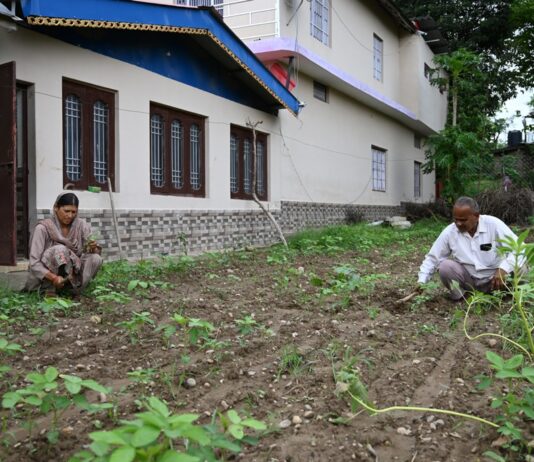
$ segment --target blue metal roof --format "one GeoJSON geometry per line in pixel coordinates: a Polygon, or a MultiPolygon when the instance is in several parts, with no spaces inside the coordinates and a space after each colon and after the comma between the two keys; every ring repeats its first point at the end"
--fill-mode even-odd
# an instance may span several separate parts
{"type": "Polygon", "coordinates": [[[173,79],[240,103],[272,113],[283,107],[296,115],[299,111],[299,101],[265,67],[260,61],[223,21],[213,8],[193,8],[125,0],[21,0],[23,15],[31,28],[60,39],[144,68],[173,79]]]}

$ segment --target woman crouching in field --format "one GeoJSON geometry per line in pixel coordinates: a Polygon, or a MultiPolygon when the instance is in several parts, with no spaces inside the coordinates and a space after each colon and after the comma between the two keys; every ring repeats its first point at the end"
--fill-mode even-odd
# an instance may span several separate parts
{"type": "Polygon", "coordinates": [[[25,290],[30,291],[36,290],[48,296],[54,296],[57,290],[65,288],[77,294],[92,280],[102,265],[101,248],[91,236],[91,228],[84,220],[77,218],[79,201],[76,195],[66,191],[58,196],[53,207],[53,217],[39,221],[32,234],[30,241],[29,272],[25,290]]]}

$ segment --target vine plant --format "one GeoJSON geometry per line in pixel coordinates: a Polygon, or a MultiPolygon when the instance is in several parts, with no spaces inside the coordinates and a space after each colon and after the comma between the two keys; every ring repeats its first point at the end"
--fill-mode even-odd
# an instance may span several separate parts
{"type": "MultiPolygon", "coordinates": [[[[343,366],[337,369],[332,365],[337,391],[349,395],[353,408],[359,406],[374,414],[398,411],[410,411],[439,413],[473,420],[497,429],[500,434],[506,437],[507,441],[502,448],[521,453],[529,453],[530,449],[517,423],[527,420],[534,420],[534,368],[532,364],[534,357],[534,343],[532,333],[534,326],[533,313],[527,308],[534,299],[534,287],[525,276],[525,268],[534,263],[534,245],[525,242],[529,231],[525,231],[516,239],[506,238],[501,241],[500,252],[514,255],[515,262],[514,270],[506,284],[506,292],[512,295],[510,311],[515,314],[517,321],[515,325],[520,327],[519,338],[512,338],[504,333],[486,332],[471,336],[468,331],[468,323],[470,312],[476,307],[483,305],[501,307],[503,294],[484,294],[476,292],[467,301],[467,307],[463,324],[464,333],[469,340],[475,340],[485,337],[495,337],[518,350],[518,354],[506,360],[494,352],[488,351],[486,357],[490,364],[490,368],[494,371],[493,375],[480,375],[476,378],[480,380],[479,389],[485,389],[494,383],[494,379],[505,380],[507,393],[494,397],[491,404],[492,408],[501,410],[502,414],[498,415],[495,422],[472,415],[445,409],[410,406],[394,406],[378,409],[368,401],[365,387],[361,381],[357,370],[343,366]]],[[[483,455],[500,462],[506,461],[501,455],[487,450],[483,455]]]]}

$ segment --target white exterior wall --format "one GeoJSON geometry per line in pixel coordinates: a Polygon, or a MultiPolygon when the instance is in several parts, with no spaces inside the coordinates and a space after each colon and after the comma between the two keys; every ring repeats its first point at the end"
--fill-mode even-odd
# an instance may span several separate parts
{"type": "Polygon", "coordinates": [[[328,46],[322,43],[310,34],[310,2],[304,2],[289,24],[286,25],[300,2],[293,1],[291,8],[282,0],[280,4],[280,20],[281,26],[280,35],[286,37],[297,38],[299,44],[325,59],[331,64],[349,74],[355,76],[361,81],[389,98],[397,99],[399,92],[399,32],[400,26],[396,25],[383,9],[372,1],[340,0],[330,0],[330,42],[328,46]],[[373,34],[378,35],[383,41],[383,81],[379,82],[373,78],[373,34]]]}
{"type": "MultiPolygon", "coordinates": [[[[36,170],[30,172],[30,183],[36,179],[35,209],[49,209],[63,185],[63,163],[62,78],[67,78],[117,91],[115,106],[115,185],[117,192],[114,196],[115,208],[124,210],[185,209],[234,210],[259,208],[253,201],[230,199],[230,168],[229,164],[230,124],[245,126],[247,119],[254,121],[263,120],[260,130],[269,133],[279,133],[279,118],[166,78],[138,67],[91,52],[19,27],[17,32],[7,32],[0,28],[0,63],[16,61],[17,80],[33,84],[35,99],[29,102],[31,115],[34,108],[35,135],[29,146],[30,167],[35,160],[36,170]],[[154,195],[150,193],[150,168],[149,110],[151,101],[206,116],[205,129],[206,198],[196,198],[180,196],[154,195]]],[[[279,207],[280,195],[280,167],[279,136],[273,135],[268,137],[269,187],[270,208],[279,207]]],[[[79,191],[81,209],[109,209],[108,192],[95,193],[79,191]]]]}
{"type": "Polygon", "coordinates": [[[326,60],[330,64],[352,76],[385,97],[397,102],[414,112],[419,120],[435,131],[439,131],[445,124],[447,102],[446,95],[440,93],[438,88],[432,87],[424,77],[423,71],[425,62],[433,68],[433,54],[421,35],[410,33],[397,24],[381,6],[370,0],[330,0],[330,42],[328,46],[313,37],[310,33],[310,3],[305,1],[295,14],[299,1],[287,2],[279,0],[280,16],[280,36],[296,39],[300,45],[326,60]],[[383,78],[380,82],[373,77],[373,39],[374,33],[383,40],[383,78]]]}
{"type": "Polygon", "coordinates": [[[313,97],[313,80],[302,73],[299,77],[297,96],[306,101],[307,105],[297,121],[286,113],[281,114],[283,132],[282,151],[282,199],[290,201],[320,202],[346,204],[387,205],[399,205],[401,201],[430,201],[434,196],[434,175],[423,175],[420,198],[414,198],[414,161],[424,162],[424,150],[414,148],[414,132],[396,121],[349,98],[343,94],[330,89],[329,102],[325,103],[313,97]],[[372,145],[386,150],[386,192],[372,191],[372,145]]]}
{"type": "Polygon", "coordinates": [[[424,76],[425,63],[431,68],[436,67],[433,62],[434,54],[418,35],[410,35],[402,38],[400,43],[401,49],[400,83],[402,90],[400,94],[399,102],[415,113],[419,119],[423,121],[433,130],[438,131],[444,127],[446,120],[447,97],[445,92],[441,93],[438,87],[431,84],[429,79],[424,76]]]}

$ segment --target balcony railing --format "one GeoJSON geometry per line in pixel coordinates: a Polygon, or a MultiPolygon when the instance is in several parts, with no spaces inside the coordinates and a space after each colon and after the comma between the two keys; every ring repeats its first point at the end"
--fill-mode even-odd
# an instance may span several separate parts
{"type": "Polygon", "coordinates": [[[267,37],[279,36],[279,31],[277,1],[273,0],[269,1],[247,0],[174,0],[165,2],[166,3],[193,7],[204,6],[211,6],[215,8],[224,19],[227,24],[242,40],[254,40],[267,37]],[[268,7],[264,8],[267,3],[268,7]]]}

